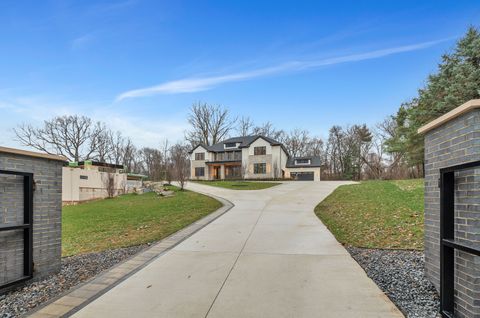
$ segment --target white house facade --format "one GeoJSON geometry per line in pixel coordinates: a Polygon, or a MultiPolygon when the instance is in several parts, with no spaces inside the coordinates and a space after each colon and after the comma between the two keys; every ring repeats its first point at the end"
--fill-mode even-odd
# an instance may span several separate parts
{"type": "Polygon", "coordinates": [[[190,152],[191,174],[191,179],[196,180],[250,179],[276,179],[285,178],[299,180],[320,180],[320,157],[306,157],[298,158],[290,157],[286,149],[283,144],[270,138],[259,135],[249,136],[231,138],[211,146],[202,145],[198,145],[190,152]]]}

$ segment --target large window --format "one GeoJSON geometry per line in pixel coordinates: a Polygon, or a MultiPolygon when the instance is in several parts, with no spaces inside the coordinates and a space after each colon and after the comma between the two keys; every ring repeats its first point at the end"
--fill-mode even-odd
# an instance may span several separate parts
{"type": "Polygon", "coordinates": [[[203,167],[196,167],[195,170],[195,176],[198,177],[203,177],[205,174],[205,168],[203,167]]]}
{"type": "Polygon", "coordinates": [[[254,147],[254,155],[266,155],[266,147],[264,146],[260,146],[258,147],[254,147]]]}
{"type": "Polygon", "coordinates": [[[226,143],[224,144],[224,148],[236,148],[236,143],[234,142],[232,143],[226,143]]]}
{"type": "Polygon", "coordinates": [[[254,174],[265,174],[266,172],[266,163],[255,163],[254,166],[254,174]]]}
{"type": "Polygon", "coordinates": [[[195,160],[205,160],[205,153],[196,153],[195,156],[195,160]]]}
{"type": "Polygon", "coordinates": [[[310,164],[310,159],[296,159],[295,162],[296,165],[306,165],[310,164]]]}

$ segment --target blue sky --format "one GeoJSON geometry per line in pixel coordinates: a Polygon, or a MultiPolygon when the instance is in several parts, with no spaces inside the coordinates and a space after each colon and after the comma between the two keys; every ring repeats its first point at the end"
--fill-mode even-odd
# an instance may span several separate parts
{"type": "Polygon", "coordinates": [[[141,146],[158,146],[163,138],[180,141],[187,127],[186,118],[191,103],[200,101],[227,106],[234,115],[248,115],[259,123],[269,121],[281,129],[303,128],[326,138],[331,125],[361,123],[374,124],[396,111],[400,103],[411,98],[440,61],[441,54],[450,49],[468,26],[480,22],[480,4],[476,1],[455,0],[409,1],[173,1],[136,0],[115,1],[15,1],[3,0],[0,6],[0,145],[19,147],[11,130],[21,122],[37,124],[53,116],[67,114],[83,114],[105,122],[113,129],[120,130],[141,146]]]}

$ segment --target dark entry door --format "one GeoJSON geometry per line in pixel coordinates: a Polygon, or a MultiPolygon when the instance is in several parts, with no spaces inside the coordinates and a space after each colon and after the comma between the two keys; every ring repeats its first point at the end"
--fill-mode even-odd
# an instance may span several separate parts
{"type": "Polygon", "coordinates": [[[219,166],[215,166],[214,168],[213,166],[213,179],[220,179],[220,168],[219,166]]]}
{"type": "Polygon", "coordinates": [[[0,170],[0,274],[0,289],[14,284],[32,277],[33,269],[32,254],[33,236],[32,232],[33,212],[33,174],[24,172],[0,170]]]}
{"type": "Polygon", "coordinates": [[[441,310],[442,317],[451,318],[455,316],[455,298],[456,272],[458,265],[456,261],[456,257],[465,257],[465,254],[471,254],[476,256],[480,256],[480,246],[472,244],[465,239],[465,235],[456,237],[456,231],[463,235],[465,230],[469,228],[473,232],[477,232],[475,222],[479,220],[474,218],[477,216],[472,212],[478,199],[479,188],[478,183],[475,178],[476,170],[480,165],[480,161],[477,161],[440,169],[440,268],[440,288],[441,310]],[[468,215],[472,215],[472,222],[464,223],[457,223],[456,217],[463,217],[465,210],[468,215]]]}

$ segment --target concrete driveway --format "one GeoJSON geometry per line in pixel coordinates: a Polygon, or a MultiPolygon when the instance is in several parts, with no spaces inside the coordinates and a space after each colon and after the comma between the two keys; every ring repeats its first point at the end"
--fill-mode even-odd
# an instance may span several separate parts
{"type": "Polygon", "coordinates": [[[401,313],[370,279],[313,213],[314,207],[343,182],[289,182],[264,190],[248,191],[230,190],[191,183],[187,186],[192,190],[211,194],[225,198],[235,205],[231,210],[93,302],[74,315],[74,317],[218,317],[226,318],[243,317],[383,317],[403,317],[401,313]]]}

